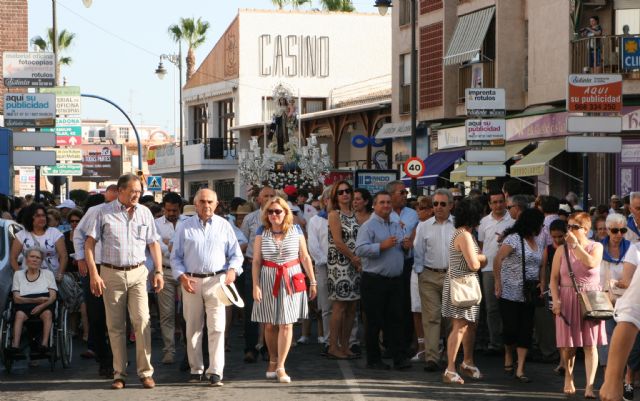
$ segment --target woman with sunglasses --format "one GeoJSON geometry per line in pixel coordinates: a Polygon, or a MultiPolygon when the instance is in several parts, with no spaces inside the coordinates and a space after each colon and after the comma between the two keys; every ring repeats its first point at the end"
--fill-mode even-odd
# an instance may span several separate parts
{"type": "Polygon", "coordinates": [[[591,220],[589,214],[585,212],[573,213],[569,218],[567,226],[569,230],[565,239],[565,245],[558,247],[553,260],[550,281],[550,288],[553,301],[553,312],[556,316],[556,340],[566,364],[564,388],[564,393],[570,395],[575,393],[573,373],[576,352],[576,348],[582,347],[584,351],[586,376],[585,392],[584,396],[588,399],[595,399],[593,388],[598,362],[597,346],[607,343],[604,321],[582,319],[580,305],[570,276],[568,264],[565,254],[567,248],[572,271],[575,276],[579,291],[600,290],[600,267],[603,255],[603,247],[601,243],[590,241],[587,236],[591,226],[591,220]]]}
{"type": "Polygon", "coordinates": [[[306,242],[301,228],[293,223],[293,215],[286,201],[278,196],[267,200],[262,210],[262,226],[257,229],[254,244],[254,251],[252,265],[253,291],[254,304],[252,314],[252,321],[265,324],[265,337],[270,359],[266,375],[266,379],[275,379],[280,383],[288,383],[292,380],[285,370],[285,363],[292,341],[292,325],[300,319],[306,319],[308,314],[308,301],[302,271],[302,266],[309,280],[309,297],[312,301],[317,295],[317,283],[315,279],[311,258],[307,250],[306,242]]]}
{"type": "Polygon", "coordinates": [[[356,215],[352,208],[353,190],[351,184],[343,180],[333,185],[331,193],[331,201],[332,209],[328,217],[329,228],[328,237],[329,242],[327,263],[328,267],[328,296],[332,304],[329,345],[327,356],[331,359],[343,359],[354,358],[357,356],[349,348],[349,339],[353,325],[357,306],[356,302],[360,299],[360,277],[361,265],[360,258],[355,255],[355,245],[359,227],[356,215]]]}
{"type": "MultiPolygon", "coordinates": [[[[611,302],[615,305],[616,301],[625,291],[625,285],[618,286],[620,280],[622,279],[625,256],[632,245],[630,241],[624,238],[628,230],[626,218],[622,214],[613,213],[606,216],[606,226],[608,234],[601,242],[603,246],[603,258],[600,268],[600,284],[603,290],[608,293],[611,302]]],[[[628,366],[626,374],[624,387],[625,393],[630,391],[633,392],[633,372],[639,368],[640,366],[628,366]]],[[[609,347],[608,345],[602,345],[598,347],[598,353],[600,365],[607,367],[609,347]]],[[[614,319],[605,320],[605,326],[607,337],[607,342],[609,343],[617,323],[614,319]]],[[[640,341],[637,340],[632,351],[635,357],[628,359],[631,361],[639,361],[640,341]]]]}

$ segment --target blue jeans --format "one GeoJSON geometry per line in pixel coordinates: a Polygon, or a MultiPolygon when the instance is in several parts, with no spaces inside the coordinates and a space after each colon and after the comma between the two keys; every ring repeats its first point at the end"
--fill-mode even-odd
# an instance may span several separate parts
{"type": "MultiPolygon", "coordinates": [[[[632,371],[636,371],[640,370],[640,335],[637,335],[633,346],[629,356],[627,364],[628,364],[632,371]]],[[[602,346],[598,346],[599,363],[602,367],[607,365],[608,357],[609,345],[604,345],[602,346]]],[[[608,344],[611,341],[612,335],[617,323],[614,319],[610,319],[605,322],[605,329],[606,329],[608,344]]]]}

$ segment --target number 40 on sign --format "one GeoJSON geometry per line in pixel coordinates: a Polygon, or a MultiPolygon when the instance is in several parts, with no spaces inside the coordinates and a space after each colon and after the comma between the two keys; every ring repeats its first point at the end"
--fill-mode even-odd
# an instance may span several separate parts
{"type": "Polygon", "coordinates": [[[411,178],[417,178],[421,177],[424,173],[425,169],[425,165],[422,159],[416,157],[412,157],[407,159],[404,165],[404,170],[405,174],[411,178]]]}

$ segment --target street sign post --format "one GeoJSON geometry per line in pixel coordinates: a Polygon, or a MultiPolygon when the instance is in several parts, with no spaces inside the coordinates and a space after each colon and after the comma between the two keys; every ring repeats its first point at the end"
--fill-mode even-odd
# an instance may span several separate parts
{"type": "Polygon", "coordinates": [[[10,128],[33,128],[52,127],[55,123],[55,95],[51,94],[27,93],[6,93],[4,96],[4,117],[5,127],[10,128]]]}
{"type": "Polygon", "coordinates": [[[619,116],[567,116],[567,132],[574,133],[589,133],[593,132],[602,133],[618,133],[622,131],[622,118],[619,116]]]}
{"type": "Polygon", "coordinates": [[[160,176],[148,176],[147,179],[147,190],[155,192],[162,191],[162,177],[160,176]]]}
{"type": "Polygon", "coordinates": [[[506,160],[506,151],[503,149],[498,149],[494,150],[467,150],[465,153],[465,160],[468,162],[499,162],[504,163],[506,160]]]}
{"type": "Polygon", "coordinates": [[[482,120],[478,119],[469,119],[465,121],[466,139],[468,146],[504,146],[506,139],[506,121],[503,119],[486,119],[482,120]]]}
{"type": "Polygon", "coordinates": [[[566,146],[567,152],[574,153],[620,153],[622,150],[622,137],[604,137],[582,136],[570,136],[566,138],[566,146]]]}
{"type": "Polygon", "coordinates": [[[2,72],[4,85],[9,88],[18,87],[28,87],[32,88],[53,87],[55,84],[55,60],[54,53],[48,52],[3,52],[3,67],[2,72]]]}
{"type": "Polygon", "coordinates": [[[505,90],[501,88],[465,88],[465,103],[466,113],[469,116],[484,117],[502,117],[506,115],[505,98],[505,90]]]}
{"type": "Polygon", "coordinates": [[[23,151],[13,150],[13,164],[16,166],[51,166],[56,164],[56,153],[53,151],[23,151]]]}
{"type": "Polygon", "coordinates": [[[469,177],[502,177],[506,176],[506,167],[504,164],[492,165],[470,165],[472,164],[466,166],[466,175],[469,177]]]}
{"type": "Polygon", "coordinates": [[[82,144],[82,134],[81,119],[78,117],[69,117],[65,118],[56,118],[55,127],[43,129],[43,131],[51,132],[55,132],[57,136],[57,146],[73,146],[82,144]]]}
{"type": "Polygon", "coordinates": [[[411,178],[417,178],[421,177],[424,173],[425,169],[425,165],[423,160],[418,157],[412,157],[407,159],[404,165],[404,170],[405,174],[411,178]]]}
{"type": "Polygon", "coordinates": [[[44,176],[78,176],[82,175],[82,164],[78,163],[59,163],[53,166],[43,166],[41,169],[41,174],[44,176]]]}
{"type": "Polygon", "coordinates": [[[64,148],[55,149],[56,154],[56,158],[58,162],[69,162],[82,161],[82,152],[80,149],[64,148]]]}
{"type": "Polygon", "coordinates": [[[56,137],[54,133],[44,132],[25,132],[21,133],[13,133],[12,137],[13,147],[52,147],[56,146],[56,137]]]}
{"type": "Polygon", "coordinates": [[[56,112],[58,116],[73,115],[81,115],[81,91],[79,86],[63,86],[61,87],[56,87],[40,89],[40,93],[52,93],[56,95],[56,112]]]}

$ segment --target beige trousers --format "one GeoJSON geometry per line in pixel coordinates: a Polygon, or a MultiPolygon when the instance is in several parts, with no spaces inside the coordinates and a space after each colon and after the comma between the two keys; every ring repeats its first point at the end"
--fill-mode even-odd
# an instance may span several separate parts
{"type": "Polygon", "coordinates": [[[209,365],[206,375],[217,374],[222,379],[225,359],[224,346],[224,336],[226,316],[224,304],[218,300],[213,291],[214,284],[219,282],[220,276],[203,278],[193,278],[195,282],[194,287],[195,291],[194,295],[182,289],[183,303],[183,313],[186,324],[187,353],[192,374],[203,374],[204,368],[202,349],[202,332],[204,324],[205,312],[207,321],[208,337],[209,365]]]}
{"type": "Polygon", "coordinates": [[[170,268],[164,267],[163,271],[164,285],[163,290],[157,294],[159,313],[160,327],[163,340],[163,351],[165,354],[169,353],[173,355],[175,354],[175,340],[176,304],[175,300],[176,294],[179,290],[181,284],[173,278],[170,268]]]}
{"type": "Polygon", "coordinates": [[[124,379],[127,375],[126,371],[127,361],[126,329],[127,309],[136,334],[136,361],[137,373],[140,378],[152,376],[154,371],[151,362],[151,336],[150,317],[148,305],[147,284],[148,271],[144,265],[129,271],[119,271],[102,265],[100,273],[106,287],[103,293],[107,326],[113,357],[114,379],[124,379]]]}
{"type": "Polygon", "coordinates": [[[441,337],[442,296],[444,280],[447,273],[434,272],[425,269],[418,277],[423,329],[424,333],[425,361],[439,362],[440,358],[439,349],[439,341],[441,337]]]}

